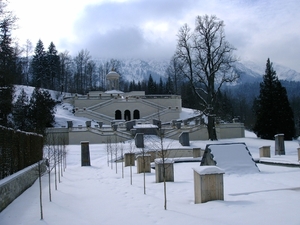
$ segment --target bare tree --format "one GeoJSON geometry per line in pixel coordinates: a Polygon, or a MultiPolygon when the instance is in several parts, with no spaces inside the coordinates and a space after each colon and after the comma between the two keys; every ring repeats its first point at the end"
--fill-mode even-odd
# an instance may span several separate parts
{"type": "MultiPolygon", "coordinates": [[[[179,65],[177,59],[173,56],[166,71],[166,73],[171,80],[173,85],[174,90],[174,94],[180,94],[180,85],[182,82],[182,77],[179,65]]],[[[166,93],[169,94],[171,93],[166,93]]],[[[172,92],[171,94],[173,94],[172,92]]]]}
{"type": "Polygon", "coordinates": [[[118,147],[117,136],[115,136],[114,151],[115,156],[115,160],[116,174],[118,173],[118,166],[117,168],[118,160],[118,147]]]}
{"type": "Polygon", "coordinates": [[[26,53],[25,58],[24,72],[26,79],[26,85],[30,84],[29,83],[29,69],[30,63],[29,56],[32,52],[33,47],[31,42],[28,38],[26,41],[25,47],[24,45],[25,51],[25,55],[26,53]]]}
{"type": "Polygon", "coordinates": [[[124,151],[123,147],[123,143],[121,141],[120,145],[121,155],[121,161],[122,167],[121,165],[122,169],[122,178],[124,178],[124,158],[123,151],[124,153],[123,149],[124,151]]]}
{"type": "Polygon", "coordinates": [[[216,103],[217,93],[219,92],[222,85],[227,82],[232,82],[238,79],[238,74],[233,73],[232,66],[236,59],[233,55],[234,48],[225,40],[224,26],[224,22],[213,15],[214,16],[203,15],[205,16],[197,16],[195,29],[194,29],[193,33],[187,24],[180,28],[178,35],[177,49],[175,54],[175,58],[178,62],[181,74],[189,81],[195,94],[199,100],[202,112],[208,117],[207,126],[210,141],[217,139],[215,128],[215,111],[214,107],[216,103]]]}
{"type": "MultiPolygon", "coordinates": [[[[133,141],[132,139],[129,143],[129,148],[128,153],[133,153],[131,154],[135,153],[135,144],[134,146],[133,141]]],[[[132,160],[131,162],[132,158],[131,156],[130,159],[130,182],[131,186],[133,182],[132,175],[132,160]]]]}

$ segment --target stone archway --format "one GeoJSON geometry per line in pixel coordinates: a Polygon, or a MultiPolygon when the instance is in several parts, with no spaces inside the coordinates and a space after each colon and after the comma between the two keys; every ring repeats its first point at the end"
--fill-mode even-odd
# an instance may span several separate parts
{"type": "Polygon", "coordinates": [[[140,111],[138,110],[134,110],[133,115],[133,119],[140,119],[140,111]]]}
{"type": "Polygon", "coordinates": [[[120,110],[116,110],[115,113],[115,119],[117,120],[121,120],[122,118],[122,114],[120,110]]]}
{"type": "Polygon", "coordinates": [[[126,121],[130,121],[131,119],[131,114],[130,110],[125,110],[124,114],[124,118],[126,121]]]}

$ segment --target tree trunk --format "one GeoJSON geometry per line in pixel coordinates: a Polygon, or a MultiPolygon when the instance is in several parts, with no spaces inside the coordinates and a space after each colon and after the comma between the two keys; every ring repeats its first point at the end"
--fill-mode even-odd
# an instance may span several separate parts
{"type": "Polygon", "coordinates": [[[51,202],[52,201],[51,190],[51,174],[50,165],[49,167],[48,176],[49,190],[49,201],[51,202]]]}
{"type": "Polygon", "coordinates": [[[208,130],[209,140],[217,140],[217,138],[215,126],[215,118],[212,116],[208,116],[208,121],[207,128],[208,130]]]}
{"type": "Polygon", "coordinates": [[[41,176],[42,176],[41,172],[42,174],[41,169],[41,164],[42,163],[38,162],[38,167],[39,181],[40,197],[40,217],[41,215],[40,219],[43,220],[43,212],[42,197],[42,189],[41,176]]]}

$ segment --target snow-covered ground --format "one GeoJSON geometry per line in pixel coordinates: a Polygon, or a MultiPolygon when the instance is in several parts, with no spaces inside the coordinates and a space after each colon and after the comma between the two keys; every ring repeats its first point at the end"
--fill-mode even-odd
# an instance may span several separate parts
{"type": "MultiPolygon", "coordinates": [[[[164,210],[163,183],[155,183],[155,171],[146,174],[146,196],[143,192],[143,174],[136,174],[136,167],[133,167],[133,183],[130,185],[130,167],[124,167],[124,178],[122,178],[121,163],[113,164],[113,169],[107,165],[106,145],[90,145],[91,167],[81,167],[80,160],[80,145],[67,146],[67,166],[57,190],[52,193],[52,202],[48,201],[47,177],[43,177],[43,198],[44,220],[40,221],[39,206],[39,191],[37,182],[0,213],[0,225],[22,224],[31,225],[39,224],[58,225],[62,224],[93,225],[103,224],[107,225],[124,224],[175,224],[212,224],[279,224],[300,225],[300,219],[299,211],[300,205],[300,168],[291,167],[273,166],[258,164],[260,172],[248,174],[249,173],[224,174],[224,201],[213,201],[201,204],[194,204],[193,168],[199,167],[199,162],[179,163],[174,164],[174,182],[167,182],[167,210],[164,210]]],[[[266,144],[273,146],[272,141],[261,140],[251,137],[229,140],[233,142],[245,142],[253,155],[257,156],[259,147],[266,144]]],[[[287,156],[271,156],[276,159],[297,162],[296,150],[298,146],[297,142],[291,141],[286,143],[287,156]]],[[[205,145],[201,142],[193,142],[192,146],[205,145]]],[[[273,153],[275,148],[271,147],[273,153]]]]}
{"type": "MultiPolygon", "coordinates": [[[[136,172],[136,167],[133,167],[133,181],[130,185],[130,167],[124,167],[124,178],[122,178],[121,162],[111,168],[107,163],[106,145],[102,144],[96,145],[90,145],[91,167],[81,167],[81,156],[80,145],[67,145],[67,167],[55,192],[52,184],[52,203],[48,199],[47,177],[42,177],[43,187],[43,198],[44,220],[40,220],[38,181],[0,213],[0,225],[35,225],[39,224],[56,225],[72,224],[77,225],[110,225],[123,224],[163,225],[202,224],[206,225],[225,224],[231,225],[236,224],[255,224],[300,225],[300,167],[271,166],[262,164],[257,164],[260,172],[252,173],[236,170],[236,173],[224,173],[224,201],[213,201],[201,204],[194,204],[194,197],[193,168],[199,167],[199,162],[179,163],[174,163],[174,182],[167,182],[167,210],[164,209],[163,183],[155,183],[155,171],[146,174],[146,195],[143,190],[143,175],[136,172]]],[[[266,145],[271,146],[271,160],[281,162],[298,163],[297,149],[299,145],[297,141],[285,141],[286,156],[274,156],[274,141],[258,139],[252,132],[246,132],[246,138],[221,140],[213,142],[209,141],[191,141],[191,147],[199,147],[204,148],[209,143],[216,143],[241,142],[245,143],[254,158],[259,158],[259,147],[266,145]]],[[[57,110],[57,123],[63,123],[67,120],[74,119],[69,111],[61,108],[61,112],[57,110]]],[[[85,118],[77,118],[76,122],[84,124],[85,118]]],[[[184,110],[185,115],[193,112],[188,110],[184,110]]],[[[176,141],[171,145],[179,145],[176,141]]],[[[128,144],[124,143],[124,150],[128,144]]]]}

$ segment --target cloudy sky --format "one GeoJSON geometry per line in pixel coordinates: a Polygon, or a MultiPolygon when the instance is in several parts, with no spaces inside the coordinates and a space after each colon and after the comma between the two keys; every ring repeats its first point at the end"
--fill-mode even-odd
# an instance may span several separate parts
{"type": "Polygon", "coordinates": [[[268,56],[272,61],[296,70],[300,73],[300,0],[294,0],[83,0],[9,0],[9,7],[19,19],[18,24],[19,28],[14,32],[20,45],[24,45],[27,39],[31,41],[34,47],[40,38],[47,49],[52,40],[60,52],[67,50],[74,56],[81,50],[87,49],[94,58],[102,57],[115,58],[146,58],[169,59],[174,53],[176,47],[178,30],[185,22],[193,29],[196,15],[215,15],[226,23],[225,29],[226,39],[238,50],[234,53],[242,60],[249,60],[265,65],[268,56]]]}

